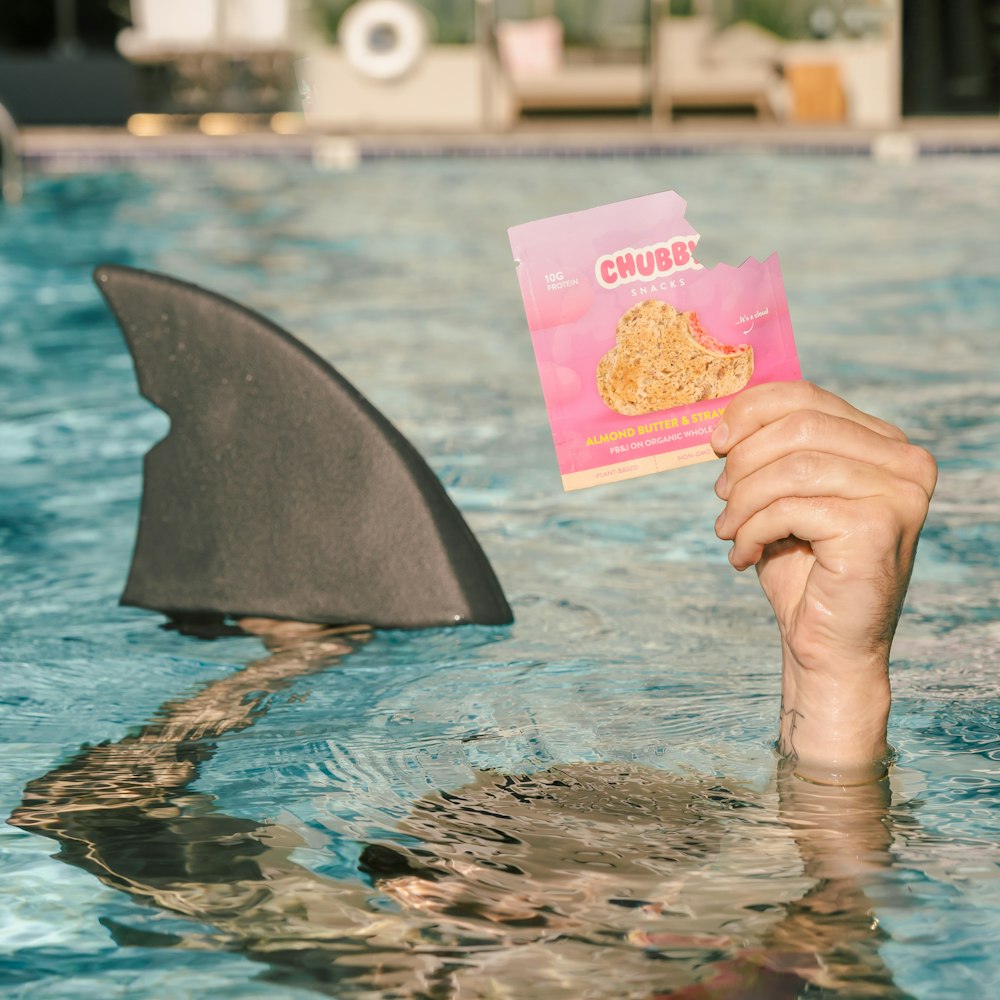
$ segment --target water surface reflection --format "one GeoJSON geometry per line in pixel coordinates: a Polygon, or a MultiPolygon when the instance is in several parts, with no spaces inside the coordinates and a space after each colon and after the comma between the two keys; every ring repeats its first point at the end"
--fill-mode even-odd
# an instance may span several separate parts
{"type": "Polygon", "coordinates": [[[232,951],[267,965],[267,979],[343,998],[662,998],[903,997],[878,951],[885,937],[865,892],[884,884],[894,832],[888,782],[851,789],[812,786],[779,771],[771,798],[708,774],[678,777],[635,762],[571,762],[521,774],[484,771],[462,788],[430,792],[416,800],[395,829],[363,845],[356,879],[331,880],[307,868],[295,854],[307,845],[301,834],[285,825],[225,814],[193,784],[221,738],[250,726],[266,712],[270,697],[310,674],[337,668],[369,634],[246,620],[243,627],[262,634],[269,655],[181,700],[167,702],[149,723],[118,742],[83,747],[73,759],[30,783],[10,822],[58,841],[59,857],[134,897],[209,928],[164,936],[108,922],[118,943],[232,951]]]}

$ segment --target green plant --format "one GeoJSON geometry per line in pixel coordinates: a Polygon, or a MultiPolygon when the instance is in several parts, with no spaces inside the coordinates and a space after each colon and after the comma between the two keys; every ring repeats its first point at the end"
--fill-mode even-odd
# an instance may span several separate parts
{"type": "Polygon", "coordinates": [[[808,37],[808,15],[815,3],[808,0],[734,0],[730,5],[732,9],[732,21],[750,21],[784,38],[799,38],[808,37]]]}

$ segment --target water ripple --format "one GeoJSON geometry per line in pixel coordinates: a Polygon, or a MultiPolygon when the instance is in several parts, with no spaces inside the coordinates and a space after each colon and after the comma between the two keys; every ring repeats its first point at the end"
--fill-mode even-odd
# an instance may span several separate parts
{"type": "Polygon", "coordinates": [[[295,162],[146,163],[133,171],[33,177],[23,206],[0,206],[0,458],[4,807],[9,815],[32,785],[35,828],[2,827],[5,905],[1,910],[12,996],[74,995],[426,997],[653,997],[702,979],[723,991],[868,996],[986,997],[997,978],[1000,718],[996,381],[986,369],[1000,324],[996,217],[1000,178],[990,158],[941,158],[904,168],[857,159],[748,156],[669,159],[378,162],[338,175],[295,162]],[[605,201],[611,173],[621,198],[674,186],[688,198],[708,261],[780,252],[805,371],[933,449],[942,472],[895,651],[892,737],[900,756],[893,801],[870,831],[882,848],[860,847],[854,858],[880,860],[849,886],[828,876],[779,788],[772,751],[781,658],[770,612],[751,575],[733,576],[713,532],[715,464],[575,494],[561,492],[503,229],[514,223],[605,201]],[[127,351],[88,274],[99,259],[171,271],[271,315],[336,364],[422,449],[482,540],[516,609],[514,626],[381,634],[345,654],[268,651],[248,637],[205,643],[158,628],[159,616],[117,606],[136,525],[141,455],[166,432],[165,417],[139,399],[127,351]]]}

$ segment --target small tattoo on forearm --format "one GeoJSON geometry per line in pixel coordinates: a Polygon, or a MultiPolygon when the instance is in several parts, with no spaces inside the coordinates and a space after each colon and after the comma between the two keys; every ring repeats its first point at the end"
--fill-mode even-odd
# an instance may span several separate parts
{"type": "Polygon", "coordinates": [[[798,755],[795,745],[795,731],[799,719],[803,718],[802,713],[793,707],[786,707],[783,697],[779,712],[779,733],[778,750],[781,755],[793,762],[797,760],[798,755]]]}

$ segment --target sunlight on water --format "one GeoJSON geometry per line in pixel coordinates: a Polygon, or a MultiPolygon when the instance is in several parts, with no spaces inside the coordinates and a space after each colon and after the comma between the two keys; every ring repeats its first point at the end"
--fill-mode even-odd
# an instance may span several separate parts
{"type": "Polygon", "coordinates": [[[24,205],[0,207],[0,583],[4,612],[0,730],[4,742],[3,827],[4,906],[0,912],[5,996],[224,996],[653,998],[659,996],[983,997],[1000,975],[995,943],[1000,932],[1000,733],[996,330],[1000,327],[1000,175],[991,159],[948,158],[895,167],[855,158],[744,158],[374,162],[351,174],[322,174],[294,161],[151,164],[133,172],[32,178],[24,205]],[[900,755],[891,786],[839,801],[779,774],[772,754],[778,691],[776,633],[755,579],[733,574],[713,533],[715,463],[566,496],[561,492],[504,232],[509,224],[672,187],[685,196],[708,260],[780,253],[805,374],[901,426],[938,457],[942,475],[896,646],[891,737],[900,755]],[[284,325],[341,368],[421,449],[478,534],[512,600],[514,626],[271,640],[235,636],[207,642],[158,628],[158,616],[118,607],[137,519],[142,456],[168,426],[138,395],[124,345],[88,276],[100,260],[164,270],[234,297],[284,325]],[[855,865],[838,869],[830,838],[850,837],[855,865]]]}

